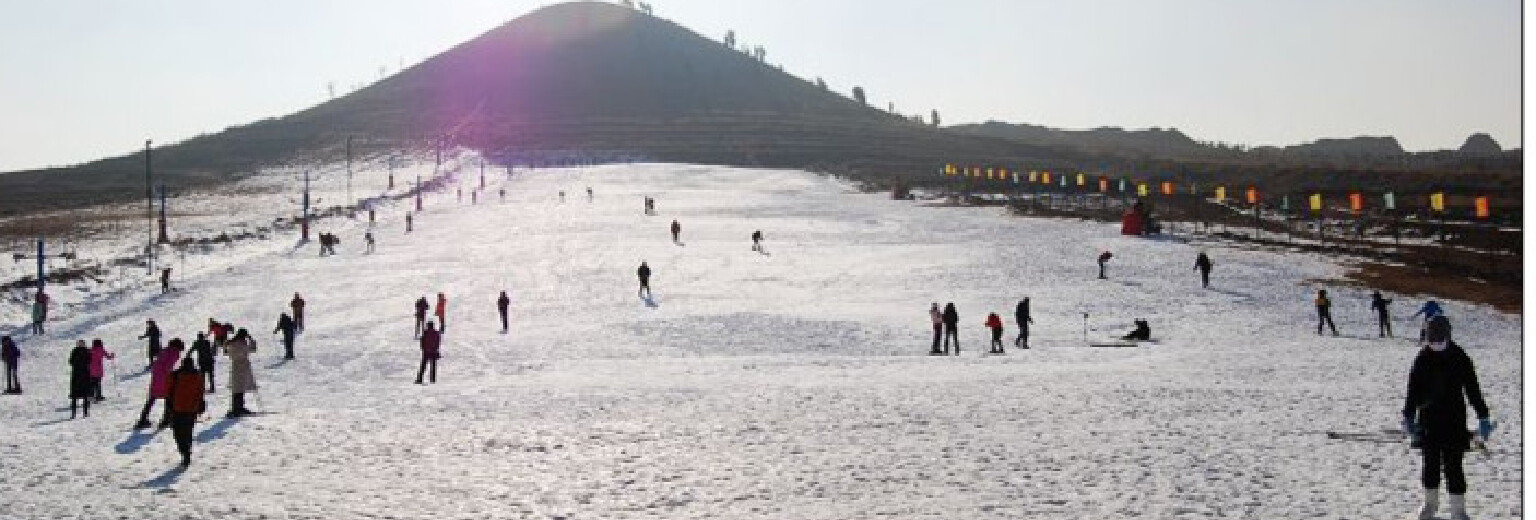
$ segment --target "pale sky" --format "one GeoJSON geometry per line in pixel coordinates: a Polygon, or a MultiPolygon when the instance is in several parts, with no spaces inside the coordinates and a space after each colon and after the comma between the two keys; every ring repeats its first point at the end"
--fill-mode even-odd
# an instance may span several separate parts
{"type": "MultiPolygon", "coordinates": [[[[945,125],[994,119],[1076,129],[1102,126],[1178,128],[1195,139],[1282,146],[1325,137],[1392,134],[1409,150],[1455,148],[1472,132],[1489,132],[1505,149],[1521,145],[1521,6],[1518,0],[893,0],[654,0],[655,13],[715,40],[732,28],[743,43],[765,46],[768,61],[809,80],[821,76],[839,93],[861,85],[877,107],[892,102],[908,115],[939,109],[945,125]]],[[[87,1],[8,0],[0,17],[0,171],[83,162],[140,149],[145,138],[167,143],[297,111],[325,100],[327,83],[335,82],[338,93],[434,55],[549,2],[508,0],[248,0],[243,2],[195,0],[87,1]]]]}

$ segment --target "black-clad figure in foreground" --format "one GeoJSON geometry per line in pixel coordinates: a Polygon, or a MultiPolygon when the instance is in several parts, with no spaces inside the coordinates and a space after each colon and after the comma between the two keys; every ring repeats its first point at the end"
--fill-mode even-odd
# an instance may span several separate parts
{"type": "Polygon", "coordinates": [[[1463,453],[1470,448],[1471,435],[1466,429],[1466,407],[1470,404],[1478,419],[1478,436],[1484,440],[1492,433],[1494,426],[1480,390],[1472,360],[1451,338],[1451,327],[1447,318],[1438,315],[1427,327],[1425,344],[1414,360],[1410,371],[1403,413],[1403,427],[1422,450],[1423,466],[1421,478],[1425,497],[1418,518],[1432,518],[1439,504],[1438,492],[1443,474],[1448,495],[1449,518],[1466,520],[1465,499],[1467,485],[1462,466],[1463,453]]]}

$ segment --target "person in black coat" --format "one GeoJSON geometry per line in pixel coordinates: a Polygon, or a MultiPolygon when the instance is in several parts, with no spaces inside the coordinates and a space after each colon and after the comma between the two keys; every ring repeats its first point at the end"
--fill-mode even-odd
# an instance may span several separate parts
{"type": "Polygon", "coordinates": [[[1103,251],[1097,258],[1097,262],[1099,270],[1098,279],[1106,279],[1106,266],[1108,261],[1113,258],[1113,254],[1108,251],[1103,251]]]}
{"type": "Polygon", "coordinates": [[[424,296],[416,301],[414,305],[415,315],[415,331],[413,337],[420,337],[428,310],[430,309],[430,304],[424,296]]]}
{"type": "Polygon", "coordinates": [[[1393,301],[1389,299],[1385,299],[1379,291],[1375,291],[1372,295],[1371,308],[1377,314],[1380,337],[1393,337],[1391,326],[1391,321],[1388,306],[1393,301]]]}
{"type": "Polygon", "coordinates": [[[77,400],[82,403],[84,416],[89,418],[89,408],[95,393],[95,382],[91,375],[90,367],[91,361],[91,354],[84,340],[77,340],[76,346],[70,353],[68,360],[70,367],[70,388],[69,392],[71,419],[76,417],[77,400]]]}
{"type": "Polygon", "coordinates": [[[1421,450],[1424,464],[1421,477],[1425,498],[1420,518],[1432,517],[1438,505],[1438,490],[1443,471],[1446,483],[1451,518],[1465,518],[1464,497],[1467,487],[1462,465],[1463,453],[1470,448],[1471,435],[1466,429],[1466,408],[1469,403],[1478,417],[1478,437],[1486,439],[1493,429],[1489,410],[1482,396],[1472,360],[1451,338],[1451,325],[1444,316],[1438,316],[1428,324],[1425,346],[1414,359],[1410,372],[1403,412],[1403,427],[1421,450]]]}
{"type": "Polygon", "coordinates": [[[276,326],[273,333],[281,333],[285,351],[284,358],[289,360],[294,359],[293,349],[295,336],[297,327],[296,322],[286,313],[282,313],[276,326]]]}
{"type": "Polygon", "coordinates": [[[641,298],[647,298],[651,297],[651,290],[649,286],[649,279],[651,275],[651,270],[643,260],[642,263],[637,270],[637,274],[640,284],[639,292],[642,294],[641,298]]]}
{"type": "Polygon", "coordinates": [[[206,380],[206,388],[208,393],[215,393],[215,352],[212,344],[203,332],[197,332],[197,338],[192,345],[189,357],[195,357],[197,368],[206,380]]]}
{"type": "Polygon", "coordinates": [[[148,343],[147,347],[148,361],[146,369],[150,363],[151,365],[162,349],[161,340],[161,333],[154,320],[147,320],[145,333],[138,338],[141,339],[147,339],[148,343]]]}
{"type": "Polygon", "coordinates": [[[1210,273],[1213,267],[1211,260],[1203,250],[1198,255],[1194,265],[1194,269],[1200,272],[1203,288],[1209,288],[1209,279],[1210,273]]]}
{"type": "Polygon", "coordinates": [[[1029,325],[1033,323],[1032,317],[1030,315],[1030,298],[1024,298],[1017,304],[1015,312],[1015,318],[1019,333],[1015,342],[1017,348],[1028,349],[1028,345],[1029,325]]]}
{"type": "Polygon", "coordinates": [[[960,353],[960,348],[958,340],[957,331],[959,319],[957,311],[953,302],[948,302],[945,307],[943,313],[944,332],[943,351],[946,355],[950,353],[949,346],[952,339],[954,346],[954,355],[958,356],[960,353]]]}
{"type": "Polygon", "coordinates": [[[497,300],[497,307],[503,328],[502,332],[507,333],[509,329],[508,320],[508,312],[510,301],[509,297],[505,291],[501,291],[500,295],[497,300]]]}

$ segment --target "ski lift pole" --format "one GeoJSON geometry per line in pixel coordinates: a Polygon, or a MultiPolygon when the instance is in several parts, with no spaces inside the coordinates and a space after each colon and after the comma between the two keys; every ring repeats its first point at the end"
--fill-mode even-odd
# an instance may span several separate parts
{"type": "Polygon", "coordinates": [[[1085,343],[1089,341],[1088,338],[1088,323],[1089,313],[1085,312],[1083,314],[1083,336],[1085,343]]]}
{"type": "Polygon", "coordinates": [[[39,235],[37,242],[37,294],[41,295],[44,291],[46,282],[45,275],[45,267],[44,240],[43,236],[39,235]]]}

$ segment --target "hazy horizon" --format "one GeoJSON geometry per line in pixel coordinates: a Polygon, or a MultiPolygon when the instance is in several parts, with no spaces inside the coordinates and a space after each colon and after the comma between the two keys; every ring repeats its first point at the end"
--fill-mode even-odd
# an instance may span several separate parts
{"type": "MultiPolygon", "coordinates": [[[[1409,151],[1455,149],[1472,133],[1486,132],[1507,149],[1521,147],[1521,3],[1512,0],[1472,3],[1431,0],[1330,2],[1310,0],[1277,4],[1189,0],[1149,3],[1121,0],[1082,3],[957,1],[937,6],[911,0],[865,2],[673,0],[653,2],[655,14],[717,41],[731,28],[743,44],[764,46],[768,61],[808,81],[821,76],[839,94],[861,85],[876,108],[893,101],[901,114],[940,112],[945,126],[994,120],[1062,128],[1176,128],[1195,139],[1258,146],[1282,146],[1328,138],[1393,135],[1409,151]]],[[[471,0],[455,2],[451,11],[421,0],[307,2],[282,0],[253,5],[169,0],[148,5],[28,3],[0,22],[0,68],[8,76],[0,91],[0,172],[76,164],[139,150],[146,138],[166,144],[314,106],[328,99],[326,85],[334,81],[337,97],[398,71],[552,2],[471,0]]]]}

